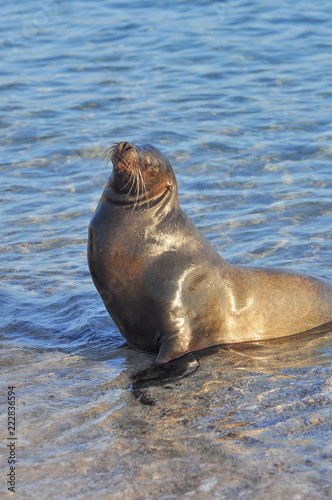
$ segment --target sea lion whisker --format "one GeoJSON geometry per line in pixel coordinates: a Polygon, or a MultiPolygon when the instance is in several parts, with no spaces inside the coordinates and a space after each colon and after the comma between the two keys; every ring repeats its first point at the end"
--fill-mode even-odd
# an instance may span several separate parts
{"type": "MultiPolygon", "coordinates": [[[[129,174],[127,178],[128,179],[126,183],[123,187],[122,190],[125,190],[126,186],[127,187],[130,182],[132,183],[133,172],[126,172],[126,174],[129,174]]],[[[133,186],[132,185],[128,193],[127,192],[127,196],[130,195],[131,191],[133,186]]]]}
{"type": "Polygon", "coordinates": [[[135,192],[135,188],[136,178],[134,171],[133,173],[132,171],[130,179],[131,181],[131,186],[129,192],[127,194],[128,198],[129,197],[133,190],[133,192],[135,192]]]}
{"type": "MultiPolygon", "coordinates": [[[[142,188],[144,189],[146,201],[147,203],[147,207],[149,210],[149,201],[146,186],[142,173],[140,168],[138,166],[138,170],[142,183],[142,188]]],[[[143,190],[142,193],[143,195],[143,190]]]]}
{"type": "Polygon", "coordinates": [[[134,205],[133,210],[134,211],[137,205],[139,198],[140,192],[140,188],[139,177],[137,173],[137,171],[135,171],[135,175],[136,189],[136,197],[134,205]]]}
{"type": "Polygon", "coordinates": [[[110,147],[106,149],[102,155],[102,157],[105,162],[107,162],[107,167],[109,164],[109,162],[117,146],[117,144],[115,143],[110,146],[110,147]]]}

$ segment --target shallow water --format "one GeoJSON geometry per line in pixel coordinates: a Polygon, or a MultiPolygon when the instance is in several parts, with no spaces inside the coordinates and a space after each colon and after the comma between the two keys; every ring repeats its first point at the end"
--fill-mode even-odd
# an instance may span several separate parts
{"type": "MultiPolygon", "coordinates": [[[[109,144],[123,140],[153,144],[170,157],[178,179],[181,205],[224,258],[235,263],[284,267],[331,279],[332,228],[331,43],[332,16],[329,2],[244,1],[98,2],[51,0],[26,2],[22,0],[0,5],[1,196],[0,308],[1,380],[4,396],[0,425],[1,443],[7,443],[7,385],[16,385],[17,445],[17,498],[195,498],[330,498],[332,494],[331,387],[332,342],[330,333],[223,350],[203,359],[201,369],[190,377],[146,390],[156,406],[142,406],[130,390],[131,375],[150,365],[154,358],[127,348],[92,285],[86,262],[87,226],[110,171],[100,157],[109,144]]],[[[1,462],[1,494],[9,496],[5,483],[8,466],[5,455],[1,462]]]]}

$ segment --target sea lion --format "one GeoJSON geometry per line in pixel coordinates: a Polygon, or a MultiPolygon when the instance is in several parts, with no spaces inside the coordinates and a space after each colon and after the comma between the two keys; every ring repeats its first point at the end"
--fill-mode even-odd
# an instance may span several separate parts
{"type": "Polygon", "coordinates": [[[89,226],[88,251],[88,262],[93,281],[108,311],[127,343],[140,351],[158,354],[156,363],[164,363],[187,353],[217,345],[277,338],[307,331],[332,320],[332,285],[319,279],[275,269],[242,267],[228,263],[217,253],[180,207],[176,179],[170,162],[160,151],[150,145],[136,146],[128,142],[121,142],[108,150],[107,157],[112,159],[113,170],[89,226]]]}

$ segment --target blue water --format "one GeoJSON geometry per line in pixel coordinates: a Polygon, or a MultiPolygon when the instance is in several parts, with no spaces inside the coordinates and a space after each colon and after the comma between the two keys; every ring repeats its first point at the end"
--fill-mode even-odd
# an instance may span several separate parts
{"type": "MultiPolygon", "coordinates": [[[[0,323],[4,386],[15,382],[20,396],[22,459],[19,495],[29,499],[38,494],[37,482],[51,498],[84,498],[93,491],[101,498],[137,498],[148,480],[147,498],[167,495],[155,478],[166,469],[169,456],[160,443],[153,448],[157,466],[136,467],[140,448],[145,447],[144,433],[130,437],[117,428],[112,443],[97,450],[109,456],[102,481],[96,483],[95,456],[99,456],[94,445],[96,428],[104,440],[109,428],[125,419],[131,429],[142,410],[151,425],[147,432],[160,432],[160,416],[151,409],[141,409],[128,390],[130,373],[154,360],[127,348],[92,285],[86,262],[87,227],[110,171],[102,162],[102,152],[114,142],[125,140],[156,145],[170,158],[178,179],[181,205],[224,258],[236,263],[292,269],[332,279],[332,120],[332,55],[331,46],[332,18],[330,1],[242,0],[216,1],[108,1],[18,0],[0,4],[0,19],[1,235],[0,323]],[[53,465],[65,461],[66,452],[74,454],[78,465],[60,496],[57,487],[58,475],[68,480],[68,468],[53,465]],[[81,421],[69,426],[66,448],[61,442],[62,430],[69,420],[78,418],[78,405],[90,423],[89,432],[81,421]],[[44,432],[45,451],[41,451],[38,431],[30,431],[36,423],[44,432]],[[125,462],[117,471],[113,447],[125,462]],[[93,397],[104,397],[95,416],[93,397]],[[44,393],[57,395],[58,401],[44,402],[44,393]],[[110,480],[116,473],[120,483],[110,491],[110,480]],[[36,472],[36,460],[44,463],[45,473],[36,472]],[[33,414],[38,404],[49,417],[33,414]],[[100,415],[105,415],[108,425],[101,424],[100,415]],[[85,470],[86,482],[79,479],[85,470]],[[59,412],[66,404],[70,410],[59,412]]],[[[248,452],[253,459],[244,482],[241,445],[230,437],[220,453],[234,461],[228,470],[233,484],[222,478],[210,449],[199,456],[194,446],[176,457],[180,464],[190,452],[208,468],[181,474],[177,464],[169,480],[169,494],[197,494],[197,498],[242,495],[282,494],[282,487],[291,498],[327,498],[331,492],[330,444],[324,443],[326,457],[310,455],[310,449],[321,449],[320,435],[331,431],[327,424],[331,409],[331,378],[332,341],[326,336],[313,347],[305,342],[286,359],[280,354],[275,376],[311,381],[304,401],[296,381],[289,390],[297,401],[298,411],[289,425],[298,442],[307,439],[299,423],[306,419],[305,401],[322,399],[324,410],[315,407],[316,422],[307,449],[298,453],[272,432],[286,417],[271,399],[271,418],[262,426],[274,435],[264,459],[254,445],[248,452]],[[286,464],[299,463],[301,455],[315,465],[292,465],[295,479],[286,464]],[[307,367],[299,376],[298,352],[306,359],[307,367]],[[268,464],[281,463],[272,481],[268,464]],[[267,467],[257,484],[250,480],[267,467]]],[[[211,417],[197,409],[190,433],[214,441],[207,424],[211,417]]],[[[184,411],[183,403],[198,388],[193,377],[179,399],[168,403],[175,416],[184,411]]],[[[280,385],[269,389],[270,379],[254,377],[258,398],[272,390],[283,392],[280,385]]],[[[230,386],[237,381],[239,362],[225,356],[230,386]]],[[[210,412],[216,420],[221,397],[219,393],[210,412]]],[[[168,437],[177,443],[182,432],[179,426],[168,437]]],[[[274,366],[273,355],[269,350],[266,359],[274,366]]]]}

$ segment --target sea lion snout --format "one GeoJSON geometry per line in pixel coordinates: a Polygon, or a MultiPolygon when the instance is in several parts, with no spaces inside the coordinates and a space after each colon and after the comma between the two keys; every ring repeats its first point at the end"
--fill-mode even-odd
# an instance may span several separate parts
{"type": "Polygon", "coordinates": [[[134,146],[130,143],[131,142],[126,141],[119,143],[119,148],[124,152],[134,146]]]}
{"type": "Polygon", "coordinates": [[[114,145],[112,149],[112,152],[111,159],[114,167],[116,167],[119,162],[129,161],[127,160],[132,156],[134,156],[134,158],[137,158],[137,153],[136,146],[129,142],[124,141],[114,145]]]}
{"type": "Polygon", "coordinates": [[[134,145],[129,142],[125,142],[127,141],[119,143],[118,147],[118,151],[121,155],[125,155],[126,153],[126,152],[135,147],[134,145]]]}

